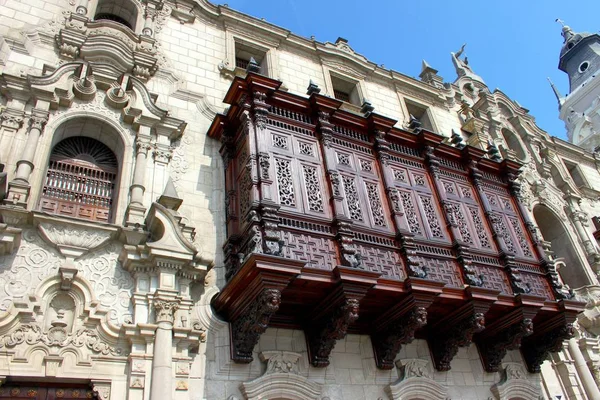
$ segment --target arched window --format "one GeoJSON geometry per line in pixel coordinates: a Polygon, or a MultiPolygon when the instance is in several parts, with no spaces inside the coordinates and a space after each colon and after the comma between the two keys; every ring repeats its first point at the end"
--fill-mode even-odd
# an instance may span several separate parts
{"type": "Polygon", "coordinates": [[[560,274],[566,284],[572,287],[580,287],[590,284],[583,272],[584,268],[576,251],[575,246],[570,237],[564,225],[556,214],[546,206],[542,205],[536,205],[533,210],[533,214],[536,222],[545,241],[550,242],[554,258],[560,258],[564,259],[564,268],[561,268],[560,274]]]}
{"type": "Polygon", "coordinates": [[[56,214],[104,222],[110,222],[112,218],[111,212],[118,170],[118,163],[114,153],[104,144],[92,138],[76,136],[62,140],[52,150],[40,200],[40,210],[56,214]]]}
{"type": "Polygon", "coordinates": [[[502,129],[502,135],[506,142],[509,149],[513,151],[515,155],[519,160],[524,161],[526,158],[526,153],[520,141],[517,137],[515,133],[507,129],[502,129]]]}
{"type": "Polygon", "coordinates": [[[135,32],[135,27],[138,16],[137,8],[132,1],[126,0],[100,0],[96,9],[94,20],[110,20],[126,26],[135,32]]]}

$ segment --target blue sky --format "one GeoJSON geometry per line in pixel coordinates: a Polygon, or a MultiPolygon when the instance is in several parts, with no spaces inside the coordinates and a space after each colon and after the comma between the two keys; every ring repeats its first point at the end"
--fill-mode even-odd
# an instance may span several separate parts
{"type": "Polygon", "coordinates": [[[315,36],[317,40],[334,42],[338,36],[346,38],[353,49],[372,61],[410,76],[418,76],[423,58],[448,82],[456,78],[449,52],[458,50],[463,43],[468,43],[465,52],[474,71],[483,78],[491,90],[498,88],[529,110],[540,127],[555,136],[566,139],[564,124],[558,118],[557,104],[546,78],[552,79],[564,96],[568,91],[567,75],[558,70],[558,57],[562,41],[560,26],[554,19],[561,18],[576,31],[598,32],[600,28],[600,0],[565,1],[551,0],[456,1],[442,0],[418,1],[387,0],[383,1],[333,0],[228,0],[217,4],[227,3],[231,8],[276,24],[305,37],[315,36]]]}

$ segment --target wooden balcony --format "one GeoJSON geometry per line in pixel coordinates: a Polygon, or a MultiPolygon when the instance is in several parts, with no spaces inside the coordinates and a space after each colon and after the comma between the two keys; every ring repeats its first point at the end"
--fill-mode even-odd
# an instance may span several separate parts
{"type": "Polygon", "coordinates": [[[361,116],[340,109],[342,102],[313,92],[308,99],[279,90],[280,82],[250,72],[245,79],[236,77],[224,101],[231,106],[226,114],[215,117],[208,136],[221,140],[225,169],[228,238],[223,247],[228,281],[212,306],[231,323],[232,359],[238,362],[251,362],[253,348],[267,326],[305,329],[312,366],[327,366],[334,344],[348,333],[370,334],[378,368],[390,369],[401,346],[418,337],[428,340],[437,370],[447,370],[459,347],[477,343],[486,371],[497,371],[507,350],[522,347],[529,371],[536,372],[549,352],[558,350],[563,340],[572,334],[572,323],[583,308],[560,283],[553,262],[548,259],[520,202],[519,163],[507,160],[495,162],[484,151],[468,146],[451,146],[444,137],[418,128],[411,132],[395,128],[396,121],[370,111],[361,116]]]}

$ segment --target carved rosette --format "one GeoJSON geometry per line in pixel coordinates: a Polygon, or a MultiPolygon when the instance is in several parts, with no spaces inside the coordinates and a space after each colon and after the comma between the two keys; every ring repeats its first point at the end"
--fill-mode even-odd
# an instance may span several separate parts
{"type": "Polygon", "coordinates": [[[523,344],[521,351],[527,365],[527,369],[532,373],[537,373],[541,372],[541,365],[548,357],[550,352],[557,352],[561,350],[563,346],[563,341],[574,337],[575,333],[575,326],[571,323],[563,324],[535,337],[523,344]]]}
{"type": "Polygon", "coordinates": [[[466,347],[470,345],[474,334],[482,331],[485,327],[485,319],[483,313],[475,313],[450,326],[448,330],[441,332],[437,332],[437,335],[430,340],[431,349],[437,371],[449,371],[451,368],[450,364],[452,360],[457,353],[459,347],[466,347]]]}
{"type": "Polygon", "coordinates": [[[255,345],[257,344],[261,334],[265,331],[271,318],[278,311],[281,301],[281,292],[276,289],[264,289],[261,293],[231,325],[232,347],[232,358],[235,362],[242,363],[249,363],[253,361],[252,353],[255,345]]]}
{"type": "Polygon", "coordinates": [[[517,323],[510,325],[493,336],[487,338],[478,343],[478,347],[483,360],[484,368],[487,372],[499,372],[502,362],[508,350],[515,350],[520,348],[522,339],[533,333],[533,323],[531,318],[526,318],[517,323]]]}
{"type": "Polygon", "coordinates": [[[372,339],[375,355],[377,367],[381,369],[388,370],[394,368],[394,361],[403,344],[411,343],[414,339],[415,331],[426,325],[427,321],[427,313],[425,307],[415,307],[381,332],[374,335],[372,339]]]}
{"type": "Polygon", "coordinates": [[[156,323],[162,322],[166,322],[173,323],[175,314],[179,307],[179,303],[175,301],[162,300],[158,300],[154,302],[154,306],[156,314],[156,323]]]}
{"type": "Polygon", "coordinates": [[[325,367],[329,365],[329,356],[337,340],[343,339],[346,335],[348,326],[358,319],[359,303],[359,299],[346,299],[346,300],[329,315],[323,318],[321,322],[314,325],[321,328],[314,329],[309,332],[307,337],[311,364],[315,367],[325,367]]]}

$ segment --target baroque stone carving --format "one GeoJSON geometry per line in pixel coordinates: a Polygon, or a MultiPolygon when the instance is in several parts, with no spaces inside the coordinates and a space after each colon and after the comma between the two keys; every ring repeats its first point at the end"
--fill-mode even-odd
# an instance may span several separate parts
{"type": "Polygon", "coordinates": [[[335,308],[331,315],[327,316],[319,323],[314,324],[315,327],[310,330],[308,334],[309,352],[311,364],[315,367],[325,367],[329,365],[329,356],[337,340],[343,339],[346,335],[347,331],[349,325],[358,319],[359,303],[357,299],[345,299],[343,303],[335,308]]]}
{"type": "Polygon", "coordinates": [[[112,232],[103,230],[89,230],[67,225],[42,222],[38,227],[44,238],[58,247],[63,254],[72,250],[72,248],[77,248],[82,252],[79,256],[88,251],[99,247],[111,240],[112,232]]]}
{"type": "Polygon", "coordinates": [[[25,324],[20,326],[10,333],[0,337],[0,348],[13,348],[21,344],[34,345],[38,343],[42,343],[48,346],[56,346],[63,347],[72,346],[80,348],[84,347],[96,354],[118,356],[123,356],[127,355],[126,350],[112,346],[102,340],[95,331],[85,328],[81,328],[71,334],[67,332],[65,328],[61,327],[54,327],[44,332],[37,324],[25,324]]]}
{"type": "Polygon", "coordinates": [[[179,303],[175,301],[158,300],[154,302],[154,306],[156,313],[156,322],[168,322],[173,323],[174,319],[175,313],[179,308],[179,303]]]}
{"type": "Polygon", "coordinates": [[[288,398],[312,400],[320,398],[321,390],[321,385],[315,383],[311,381],[299,374],[301,354],[287,351],[265,351],[260,354],[261,360],[267,362],[267,366],[263,375],[258,378],[251,381],[242,383],[242,391],[245,395],[247,399],[257,400],[267,398],[288,398]]]}
{"type": "Polygon", "coordinates": [[[271,317],[279,308],[281,300],[281,292],[276,289],[264,289],[257,298],[251,303],[240,317],[231,324],[231,329],[233,352],[232,358],[235,362],[244,363],[249,363],[253,361],[252,353],[254,346],[257,344],[261,334],[266,330],[271,317]]]}

